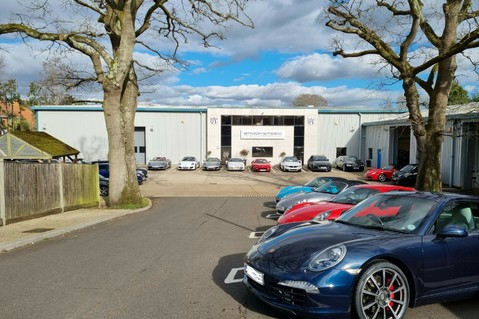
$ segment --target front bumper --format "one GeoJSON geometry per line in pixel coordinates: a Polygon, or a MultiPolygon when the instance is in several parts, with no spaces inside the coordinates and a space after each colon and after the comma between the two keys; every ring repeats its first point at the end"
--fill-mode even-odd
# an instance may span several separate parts
{"type": "Polygon", "coordinates": [[[180,170],[192,170],[196,169],[196,165],[192,164],[190,165],[179,165],[178,168],[180,170]]]}
{"type": "Polygon", "coordinates": [[[301,166],[284,166],[284,170],[287,171],[301,171],[301,166]]]}
{"type": "MultiPolygon", "coordinates": [[[[346,278],[346,285],[334,286],[336,285],[327,285],[327,280],[319,280],[324,282],[324,286],[319,287],[319,293],[309,293],[303,289],[290,287],[278,284],[279,280],[270,276],[265,273],[265,285],[260,285],[245,274],[243,281],[249,291],[261,300],[271,306],[279,310],[305,318],[345,319],[350,318],[351,306],[351,288],[355,278],[343,271],[333,270],[335,276],[342,276],[346,278]]],[[[329,273],[324,279],[330,277],[329,273]]]]}
{"type": "Polygon", "coordinates": [[[204,166],[203,169],[206,170],[218,170],[221,168],[218,166],[204,166]]]}

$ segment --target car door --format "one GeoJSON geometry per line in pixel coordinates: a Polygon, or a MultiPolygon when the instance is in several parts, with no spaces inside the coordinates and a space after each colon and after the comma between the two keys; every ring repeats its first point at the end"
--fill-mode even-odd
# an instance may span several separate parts
{"type": "Polygon", "coordinates": [[[430,296],[454,293],[463,290],[473,289],[478,287],[479,279],[479,232],[475,226],[471,229],[468,229],[468,234],[466,237],[456,238],[453,237],[441,238],[437,236],[445,226],[452,224],[452,217],[455,207],[465,204],[470,207],[476,221],[479,221],[479,203],[459,201],[455,201],[448,204],[443,210],[437,219],[434,231],[430,234],[424,237],[424,264],[421,273],[425,294],[430,296]]]}

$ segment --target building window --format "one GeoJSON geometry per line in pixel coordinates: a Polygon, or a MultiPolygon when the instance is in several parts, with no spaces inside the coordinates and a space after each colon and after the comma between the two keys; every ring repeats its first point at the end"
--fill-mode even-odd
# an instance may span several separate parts
{"type": "Polygon", "coordinates": [[[253,146],[252,149],[252,157],[273,157],[273,147],[255,146],[253,146]]]}

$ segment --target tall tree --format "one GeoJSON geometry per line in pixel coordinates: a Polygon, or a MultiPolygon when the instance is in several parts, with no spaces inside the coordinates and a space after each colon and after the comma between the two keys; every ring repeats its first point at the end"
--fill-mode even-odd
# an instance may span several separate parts
{"type": "Polygon", "coordinates": [[[20,98],[20,94],[18,92],[18,87],[15,79],[10,79],[3,83],[0,82],[0,105],[4,104],[3,105],[3,109],[1,113],[4,113],[8,118],[6,123],[4,123],[5,128],[13,131],[15,128],[15,122],[17,115],[14,111],[14,104],[21,102],[20,98]]]}
{"type": "Polygon", "coordinates": [[[252,21],[244,12],[247,0],[204,0],[198,1],[180,0],[72,0],[60,4],[73,6],[73,16],[68,17],[66,7],[59,11],[59,1],[49,0],[36,1],[20,0],[23,8],[32,8],[27,16],[20,13],[12,15],[10,23],[0,24],[0,34],[15,33],[22,37],[27,37],[51,43],[51,48],[66,48],[80,53],[88,58],[93,69],[92,74],[77,79],[77,85],[90,81],[96,81],[101,85],[103,92],[103,108],[108,137],[108,156],[111,171],[109,197],[109,205],[113,206],[131,204],[139,204],[141,200],[135,169],[136,165],[134,153],[134,121],[139,91],[138,76],[138,68],[144,67],[150,72],[161,72],[161,69],[147,66],[134,58],[135,47],[148,52],[169,63],[176,61],[178,47],[193,37],[199,38],[207,48],[212,39],[223,39],[222,28],[233,22],[241,23],[246,26],[252,26],[252,21]]]}
{"type": "Polygon", "coordinates": [[[292,102],[293,106],[311,106],[317,107],[324,106],[328,106],[328,103],[326,99],[320,95],[314,94],[301,94],[295,98],[292,102]]]}
{"type": "Polygon", "coordinates": [[[354,1],[331,0],[326,12],[327,20],[326,25],[346,36],[350,35],[360,40],[355,46],[347,47],[344,39],[336,39],[333,54],[348,58],[362,57],[369,55],[377,56],[379,61],[385,63],[392,71],[392,75],[401,81],[411,124],[417,143],[417,157],[419,168],[416,188],[421,190],[442,191],[440,160],[446,121],[446,109],[457,66],[456,55],[479,46],[478,4],[471,0],[424,1],[418,0],[394,0],[354,1]],[[419,88],[425,91],[429,98],[427,119],[420,113],[419,88]]]}

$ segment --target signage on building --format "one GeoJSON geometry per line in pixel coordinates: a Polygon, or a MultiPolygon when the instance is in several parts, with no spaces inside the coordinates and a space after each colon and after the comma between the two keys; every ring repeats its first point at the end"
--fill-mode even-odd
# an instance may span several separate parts
{"type": "Polygon", "coordinates": [[[263,131],[245,130],[241,130],[241,139],[284,139],[284,131],[263,131]]]}

